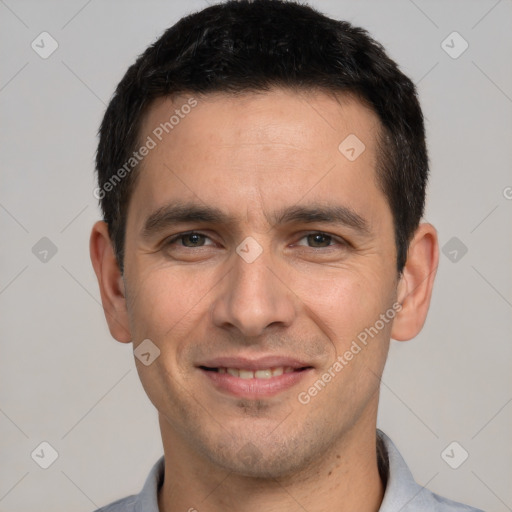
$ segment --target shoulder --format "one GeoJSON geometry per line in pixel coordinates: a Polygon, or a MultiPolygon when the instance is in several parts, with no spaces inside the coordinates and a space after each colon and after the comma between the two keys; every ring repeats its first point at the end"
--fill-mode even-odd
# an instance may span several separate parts
{"type": "Polygon", "coordinates": [[[98,509],[93,512],[135,512],[135,504],[137,499],[137,495],[133,495],[118,500],[98,509]]]}
{"type": "Polygon", "coordinates": [[[163,455],[153,466],[146,480],[142,489],[139,494],[126,497],[111,503],[95,511],[96,512],[158,512],[158,491],[163,481],[165,465],[163,455]]]}
{"type": "Polygon", "coordinates": [[[438,495],[422,487],[422,491],[418,494],[417,499],[411,500],[410,507],[406,507],[403,512],[423,511],[450,512],[485,512],[480,509],[475,508],[438,495]]]}
{"type": "Polygon", "coordinates": [[[378,446],[380,442],[379,455],[381,459],[380,463],[386,484],[385,494],[379,512],[395,512],[399,510],[403,512],[483,512],[483,511],[438,495],[426,488],[416,483],[410,470],[391,439],[377,428],[378,446]]]}

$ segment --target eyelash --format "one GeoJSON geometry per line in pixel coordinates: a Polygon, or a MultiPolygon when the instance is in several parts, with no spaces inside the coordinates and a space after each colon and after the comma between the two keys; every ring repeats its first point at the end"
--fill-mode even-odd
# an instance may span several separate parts
{"type": "MultiPolygon", "coordinates": [[[[351,245],[344,239],[326,232],[318,231],[312,231],[304,234],[299,240],[300,241],[309,236],[320,235],[325,237],[329,237],[333,243],[325,247],[318,247],[304,246],[313,249],[325,249],[336,245],[347,246],[351,245]]],[[[195,231],[191,231],[182,233],[176,235],[164,242],[164,245],[167,246],[171,245],[180,240],[183,240],[187,236],[194,235],[198,235],[206,238],[212,240],[209,236],[203,233],[195,231]]],[[[183,244],[181,247],[186,248],[183,244]]],[[[203,247],[205,246],[199,246],[196,248],[203,247]]]]}

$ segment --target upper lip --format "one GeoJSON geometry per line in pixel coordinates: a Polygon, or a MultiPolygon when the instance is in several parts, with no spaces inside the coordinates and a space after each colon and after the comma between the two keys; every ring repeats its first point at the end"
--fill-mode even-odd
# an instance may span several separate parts
{"type": "Polygon", "coordinates": [[[236,357],[218,357],[202,362],[196,366],[200,367],[215,368],[232,368],[256,371],[272,368],[281,367],[290,367],[295,369],[308,368],[312,366],[306,362],[291,357],[279,356],[266,356],[257,358],[236,357]]]}

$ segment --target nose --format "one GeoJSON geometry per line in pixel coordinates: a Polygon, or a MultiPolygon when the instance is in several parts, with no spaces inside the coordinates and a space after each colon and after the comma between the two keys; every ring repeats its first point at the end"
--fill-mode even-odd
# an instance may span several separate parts
{"type": "Polygon", "coordinates": [[[236,330],[245,337],[254,337],[262,335],[271,328],[282,327],[290,327],[296,315],[296,308],[294,304],[294,295],[286,283],[286,278],[272,262],[263,252],[255,261],[249,263],[235,253],[232,268],[224,278],[218,295],[212,306],[212,318],[215,325],[223,329],[236,330]]]}

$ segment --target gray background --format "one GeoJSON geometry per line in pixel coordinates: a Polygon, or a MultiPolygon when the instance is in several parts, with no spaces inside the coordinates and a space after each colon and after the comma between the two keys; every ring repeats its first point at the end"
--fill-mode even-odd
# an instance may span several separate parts
{"type": "MultiPolygon", "coordinates": [[[[0,512],[73,510],[84,511],[139,491],[151,466],[163,452],[156,415],[139,382],[130,346],[117,343],[109,335],[88,253],[89,228],[100,215],[95,198],[93,168],[96,134],[105,106],[126,68],[144,48],[184,14],[208,5],[204,0],[119,2],[94,0],[48,1],[0,0],[0,60],[1,157],[0,220],[2,237],[0,287],[1,334],[0,383],[0,512]],[[41,58],[30,46],[43,30],[49,32],[60,46],[48,59],[41,58]],[[41,469],[30,454],[45,440],[60,454],[48,469],[41,469]],[[58,252],[44,256],[42,237],[50,238],[58,252]]],[[[442,255],[430,315],[422,334],[408,343],[392,342],[389,363],[383,376],[379,425],[396,443],[418,482],[439,493],[490,511],[512,510],[512,371],[512,270],[512,170],[512,1],[450,1],[403,0],[391,2],[315,0],[310,3],[327,14],[366,27],[418,85],[427,125],[432,170],[426,219],[437,226],[442,247],[455,237],[442,255]],[[440,454],[454,440],[470,454],[458,469],[452,469],[440,454]],[[440,44],[455,30],[470,44],[459,58],[451,58],[440,44]]],[[[450,459],[460,461],[462,450],[457,446],[450,459]]],[[[459,51],[462,42],[451,39],[447,43],[459,51]]]]}

